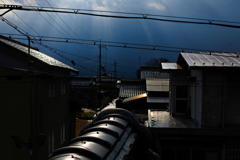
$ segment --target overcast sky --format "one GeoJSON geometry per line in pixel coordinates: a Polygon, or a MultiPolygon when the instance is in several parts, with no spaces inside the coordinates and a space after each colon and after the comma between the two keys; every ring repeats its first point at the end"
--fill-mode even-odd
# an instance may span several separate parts
{"type": "MultiPolygon", "coordinates": [[[[47,13],[15,11],[16,14],[12,13],[8,13],[5,17],[6,18],[29,33],[35,35],[53,36],[115,41],[164,45],[186,48],[206,49],[237,52],[240,51],[240,29],[233,29],[216,26],[189,24],[184,24],[145,20],[132,20],[94,17],[80,15],[64,14],[47,13]]],[[[147,13],[176,16],[183,16],[200,18],[217,19],[235,21],[240,21],[240,1],[234,0],[203,0],[199,1],[189,0],[101,0],[18,0],[0,0],[0,3],[31,5],[50,6],[65,8],[75,8],[101,10],[121,11],[147,13]]],[[[103,49],[103,61],[107,71],[113,71],[113,66],[109,64],[117,61],[119,74],[126,77],[134,77],[136,69],[150,59],[163,57],[168,58],[172,61],[176,60],[177,56],[175,53],[168,53],[156,51],[151,51],[131,49],[124,49],[107,47],[103,49]]],[[[63,50],[65,56],[79,64],[76,68],[80,70],[81,75],[94,75],[97,70],[97,63],[93,60],[97,60],[99,51],[98,47],[94,46],[75,45],[71,44],[47,43],[50,46],[63,50]]],[[[15,30],[0,21],[1,32],[10,33],[17,33],[15,30]]],[[[42,51],[63,61],[69,64],[69,61],[65,60],[48,50],[40,47],[42,51]]]]}

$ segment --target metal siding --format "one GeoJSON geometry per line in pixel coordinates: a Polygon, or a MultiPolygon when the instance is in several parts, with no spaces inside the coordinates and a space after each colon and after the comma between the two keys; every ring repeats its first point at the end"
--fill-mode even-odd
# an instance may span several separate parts
{"type": "Polygon", "coordinates": [[[169,90],[169,79],[153,79],[149,80],[146,80],[146,87],[147,91],[158,91],[162,92],[160,91],[168,92],[169,90]]]}
{"type": "Polygon", "coordinates": [[[141,71],[141,79],[156,78],[167,78],[168,77],[168,73],[163,73],[159,71],[141,71]]]}
{"type": "Polygon", "coordinates": [[[169,103],[169,98],[167,97],[148,97],[147,100],[148,103],[169,103]]]}

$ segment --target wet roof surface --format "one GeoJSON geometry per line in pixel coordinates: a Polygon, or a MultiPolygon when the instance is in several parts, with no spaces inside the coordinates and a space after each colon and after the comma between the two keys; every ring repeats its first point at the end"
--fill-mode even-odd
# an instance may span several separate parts
{"type": "MultiPolygon", "coordinates": [[[[30,51],[30,55],[35,58],[49,65],[62,68],[68,69],[73,71],[77,71],[79,70],[75,69],[72,67],[63,63],[58,60],[43,53],[31,48],[30,51]]],[[[26,45],[22,45],[19,43],[13,42],[15,41],[7,40],[5,39],[0,37],[0,42],[1,42],[18,50],[26,54],[28,54],[28,47],[24,46],[26,45]]]]}
{"type": "Polygon", "coordinates": [[[184,59],[190,68],[191,67],[240,67],[240,58],[238,53],[181,53],[181,55],[184,59]]]}
{"type": "Polygon", "coordinates": [[[148,112],[148,124],[147,122],[148,127],[157,128],[197,128],[197,127],[192,121],[187,119],[173,118],[170,114],[170,113],[166,111],[154,110],[149,109],[148,112]]]}

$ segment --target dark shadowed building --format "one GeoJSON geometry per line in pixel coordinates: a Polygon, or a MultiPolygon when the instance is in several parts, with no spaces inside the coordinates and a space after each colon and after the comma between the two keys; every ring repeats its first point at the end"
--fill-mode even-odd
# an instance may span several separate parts
{"type": "Polygon", "coordinates": [[[71,81],[71,106],[77,111],[81,110],[82,107],[97,108],[96,104],[98,103],[98,93],[97,95],[98,88],[96,85],[96,78],[94,77],[73,77],[71,81]]]}
{"type": "Polygon", "coordinates": [[[19,42],[0,36],[0,77],[1,119],[2,129],[1,144],[4,146],[2,151],[4,152],[2,159],[9,160],[17,159],[20,160],[26,160],[30,159],[39,160],[47,159],[47,157],[55,148],[60,146],[68,140],[73,132],[71,124],[73,119],[69,106],[70,72],[77,72],[77,70],[37,50],[19,42]]]}
{"type": "Polygon", "coordinates": [[[154,135],[156,148],[164,160],[201,160],[230,160],[239,159],[240,155],[240,136],[239,121],[240,113],[239,104],[240,76],[240,61],[239,54],[235,53],[180,53],[177,63],[171,64],[163,63],[162,68],[170,72],[170,113],[166,112],[156,113],[154,121],[158,120],[159,128],[151,128],[152,134],[154,135]]]}
{"type": "Polygon", "coordinates": [[[184,68],[178,71],[172,72],[171,77],[171,113],[174,115],[182,113],[186,115],[192,119],[201,127],[207,127],[222,128],[240,125],[240,111],[238,97],[239,99],[240,81],[240,61],[239,54],[235,53],[200,53],[202,54],[194,53],[181,53],[178,59],[178,64],[184,68]]]}

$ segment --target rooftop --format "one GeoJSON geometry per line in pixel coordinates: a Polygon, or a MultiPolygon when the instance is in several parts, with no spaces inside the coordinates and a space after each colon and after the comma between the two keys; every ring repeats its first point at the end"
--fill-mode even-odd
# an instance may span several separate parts
{"type": "Polygon", "coordinates": [[[148,121],[146,125],[151,128],[198,128],[192,121],[187,119],[175,118],[170,115],[169,112],[166,111],[156,110],[149,109],[148,112],[148,121]]]}
{"type": "Polygon", "coordinates": [[[124,98],[133,97],[138,95],[143,94],[146,92],[145,89],[145,85],[139,84],[121,84],[119,93],[119,97],[124,98]]]}
{"type": "MultiPolygon", "coordinates": [[[[48,64],[48,65],[62,68],[77,72],[78,72],[78,70],[54,58],[49,56],[44,53],[40,52],[36,49],[33,49],[31,46],[30,51],[30,55],[35,58],[39,60],[44,63],[48,64]]],[[[29,55],[28,50],[29,49],[27,45],[21,43],[16,41],[3,36],[0,36],[0,43],[3,43],[20,51],[22,51],[18,53],[23,53],[27,55],[29,55]]]]}
{"type": "Polygon", "coordinates": [[[240,57],[239,53],[181,53],[181,55],[182,57],[189,67],[240,67],[240,57]]]}
{"type": "Polygon", "coordinates": [[[163,62],[165,63],[161,63],[162,67],[162,69],[167,70],[173,70],[182,69],[182,67],[176,63],[168,62],[163,62]]]}

